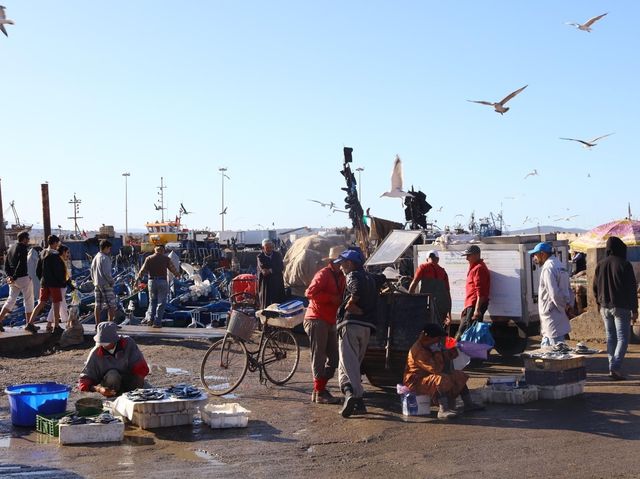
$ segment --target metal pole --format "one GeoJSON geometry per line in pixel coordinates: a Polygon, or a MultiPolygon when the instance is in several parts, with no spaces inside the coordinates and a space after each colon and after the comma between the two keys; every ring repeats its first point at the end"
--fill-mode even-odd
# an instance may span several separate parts
{"type": "Polygon", "coordinates": [[[121,175],[125,178],[125,236],[123,244],[126,246],[128,243],[128,177],[130,176],[130,172],[126,172],[121,175]]]}
{"type": "Polygon", "coordinates": [[[221,167],[217,170],[219,170],[221,174],[221,214],[220,212],[221,218],[221,231],[224,232],[224,220],[226,213],[225,209],[224,194],[224,181],[225,177],[230,178],[226,175],[227,167],[221,167]]]}
{"type": "Polygon", "coordinates": [[[51,226],[50,213],[49,196],[48,183],[42,183],[41,186],[41,190],[43,213],[43,221],[44,237],[45,245],[48,238],[51,234],[51,226]]]}
{"type": "Polygon", "coordinates": [[[361,172],[365,170],[364,169],[363,167],[359,167],[355,169],[358,173],[358,199],[360,203],[362,202],[361,191],[362,184],[361,183],[361,172]]]}

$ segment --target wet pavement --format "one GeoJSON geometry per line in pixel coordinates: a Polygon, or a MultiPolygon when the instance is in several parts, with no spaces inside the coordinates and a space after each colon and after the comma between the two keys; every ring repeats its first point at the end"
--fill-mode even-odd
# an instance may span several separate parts
{"type": "MultiPolygon", "coordinates": [[[[59,446],[57,440],[24,428],[13,428],[6,394],[0,395],[0,477],[162,477],[304,477],[322,475],[326,477],[366,477],[495,478],[510,477],[625,478],[640,477],[635,464],[636,441],[640,438],[640,346],[633,345],[625,363],[631,380],[611,383],[606,376],[606,359],[603,354],[587,358],[588,378],[585,395],[558,401],[544,400],[519,406],[490,404],[487,409],[446,423],[432,417],[402,417],[398,395],[367,385],[367,416],[344,420],[338,413],[339,406],[311,405],[307,350],[303,348],[300,368],[290,383],[284,387],[259,385],[257,373],[249,373],[232,398],[211,398],[213,403],[236,402],[251,410],[249,426],[243,429],[212,429],[197,419],[193,425],[145,431],[128,425],[123,443],[59,446]]],[[[140,344],[151,366],[150,382],[159,387],[188,381],[198,385],[199,363],[209,343],[193,341],[166,340],[140,344]]],[[[48,356],[3,358],[0,362],[0,385],[51,380],[73,385],[88,349],[55,353],[48,356]]],[[[520,358],[504,359],[497,356],[471,372],[470,388],[479,388],[489,375],[514,374],[522,367],[520,358]]],[[[81,395],[75,390],[70,394],[69,409],[81,395]]]]}

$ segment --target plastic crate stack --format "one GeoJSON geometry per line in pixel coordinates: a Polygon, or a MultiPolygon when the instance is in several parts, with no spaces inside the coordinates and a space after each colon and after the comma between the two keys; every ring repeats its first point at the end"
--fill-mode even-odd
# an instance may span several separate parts
{"type": "Polygon", "coordinates": [[[536,357],[536,352],[533,352],[528,355],[524,356],[525,376],[526,384],[535,385],[538,389],[538,393],[539,399],[562,399],[568,397],[575,396],[583,393],[586,379],[585,357],[581,356],[565,355],[568,357],[560,359],[556,358],[536,357]]]}

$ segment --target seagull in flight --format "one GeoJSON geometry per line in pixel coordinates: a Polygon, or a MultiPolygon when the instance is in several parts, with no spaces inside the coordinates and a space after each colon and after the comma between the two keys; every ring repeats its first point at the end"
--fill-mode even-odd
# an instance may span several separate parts
{"type": "Polygon", "coordinates": [[[8,37],[8,34],[6,30],[4,25],[8,24],[9,25],[13,25],[15,24],[13,20],[6,18],[5,10],[4,6],[0,5],[0,31],[5,34],[4,35],[8,37]]]}
{"type": "Polygon", "coordinates": [[[573,26],[580,30],[588,32],[591,32],[591,26],[596,22],[601,19],[608,14],[608,12],[594,17],[582,24],[574,23],[567,23],[565,24],[573,26]]]}
{"type": "Polygon", "coordinates": [[[310,199],[307,200],[313,202],[320,204],[323,207],[328,207],[331,209],[335,208],[336,206],[337,205],[333,202],[331,202],[327,203],[316,200],[310,199]]]}
{"type": "Polygon", "coordinates": [[[574,141],[578,142],[582,144],[584,148],[590,149],[595,146],[597,145],[597,141],[598,141],[609,136],[613,135],[614,133],[604,135],[600,136],[588,141],[579,139],[568,138],[562,137],[560,138],[561,140],[574,141]]]}
{"type": "Polygon", "coordinates": [[[538,176],[538,174],[537,169],[534,169],[526,175],[523,179],[527,180],[526,179],[531,176],[538,176]]]}
{"type": "Polygon", "coordinates": [[[391,180],[391,190],[383,193],[380,197],[385,197],[383,196],[392,197],[403,198],[407,196],[413,197],[413,195],[402,190],[403,184],[402,164],[401,160],[398,155],[396,155],[392,171],[391,180]]]}
{"type": "Polygon", "coordinates": [[[435,212],[442,212],[443,208],[443,206],[439,207],[436,211],[435,209],[435,212]]]}
{"type": "Polygon", "coordinates": [[[223,211],[218,214],[222,215],[226,215],[227,213],[227,211],[228,207],[226,207],[222,210],[223,211]]]}
{"type": "Polygon", "coordinates": [[[505,98],[498,102],[479,101],[471,100],[467,100],[467,101],[495,107],[494,110],[502,115],[508,111],[510,107],[505,107],[504,105],[513,98],[524,90],[529,85],[525,85],[525,86],[509,94],[505,98]]]}

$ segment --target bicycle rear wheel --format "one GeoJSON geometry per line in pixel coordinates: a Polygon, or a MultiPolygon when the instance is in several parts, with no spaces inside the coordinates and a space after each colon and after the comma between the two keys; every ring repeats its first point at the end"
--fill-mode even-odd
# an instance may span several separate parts
{"type": "Polygon", "coordinates": [[[210,347],[202,360],[200,374],[201,381],[205,388],[213,395],[220,396],[227,394],[234,390],[242,381],[248,369],[248,357],[246,348],[243,342],[233,336],[226,335],[223,339],[219,340],[210,347]]]}
{"type": "Polygon", "coordinates": [[[295,372],[298,366],[300,353],[297,339],[291,331],[284,329],[277,329],[270,333],[263,345],[261,356],[262,368],[267,379],[274,384],[279,385],[283,385],[291,379],[295,372]]]}

